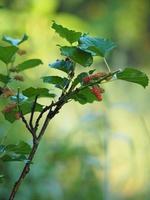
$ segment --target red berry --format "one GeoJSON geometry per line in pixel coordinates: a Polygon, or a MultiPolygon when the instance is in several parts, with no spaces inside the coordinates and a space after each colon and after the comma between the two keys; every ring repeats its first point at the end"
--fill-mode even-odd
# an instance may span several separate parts
{"type": "Polygon", "coordinates": [[[98,101],[101,101],[103,97],[102,98],[101,89],[99,86],[93,86],[91,90],[91,91],[96,97],[98,101]]]}

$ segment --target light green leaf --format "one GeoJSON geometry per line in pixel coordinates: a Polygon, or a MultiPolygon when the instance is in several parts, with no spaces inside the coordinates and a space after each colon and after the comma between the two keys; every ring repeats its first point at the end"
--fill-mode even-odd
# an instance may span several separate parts
{"type": "Polygon", "coordinates": [[[52,68],[54,68],[60,70],[67,73],[67,74],[72,71],[74,70],[74,63],[72,61],[68,60],[57,60],[57,61],[51,64],[48,65],[52,68]]]}
{"type": "Polygon", "coordinates": [[[115,43],[114,43],[111,41],[107,39],[100,38],[90,37],[86,35],[84,36],[82,36],[79,41],[79,48],[90,53],[94,56],[98,56],[105,57],[107,53],[108,53],[113,49],[116,47],[115,43]]]}
{"type": "Polygon", "coordinates": [[[55,96],[56,95],[48,92],[50,91],[46,88],[35,88],[32,87],[28,88],[23,91],[22,90],[23,95],[27,96],[28,97],[35,97],[37,95],[40,97],[49,97],[54,98],[55,96]]]}
{"type": "Polygon", "coordinates": [[[7,36],[4,35],[2,39],[4,41],[14,46],[17,46],[22,43],[28,39],[28,37],[25,33],[22,37],[23,38],[18,39],[7,36]]]}
{"type": "Polygon", "coordinates": [[[86,67],[90,66],[93,62],[93,58],[91,54],[91,53],[86,52],[74,46],[75,47],[64,46],[60,48],[61,54],[62,55],[66,56],[73,60],[75,62],[76,62],[81,65],[85,67],[86,67]]]}
{"type": "MultiPolygon", "coordinates": [[[[31,111],[33,104],[34,100],[32,99],[28,99],[27,101],[23,102],[20,106],[23,113],[25,115],[31,112],[31,111]]],[[[43,108],[43,105],[42,105],[38,103],[36,103],[35,110],[37,112],[41,112],[43,108]]]]}
{"type": "Polygon", "coordinates": [[[145,88],[148,84],[149,80],[146,74],[136,69],[132,68],[125,68],[123,71],[119,72],[116,74],[117,78],[123,80],[136,83],[141,85],[145,88]]]}
{"type": "Polygon", "coordinates": [[[11,62],[13,57],[18,50],[18,48],[14,46],[10,46],[4,47],[0,46],[0,60],[4,62],[6,64],[10,63],[11,62]]]}
{"type": "Polygon", "coordinates": [[[22,63],[16,66],[16,71],[18,72],[26,70],[37,66],[41,64],[43,64],[43,62],[39,59],[32,59],[25,61],[22,63]]]}
{"type": "Polygon", "coordinates": [[[69,30],[69,29],[64,27],[61,25],[57,24],[54,22],[53,21],[52,27],[61,37],[66,39],[68,42],[72,44],[73,43],[77,41],[78,41],[82,34],[81,32],[77,32],[73,30],[69,30]]]}

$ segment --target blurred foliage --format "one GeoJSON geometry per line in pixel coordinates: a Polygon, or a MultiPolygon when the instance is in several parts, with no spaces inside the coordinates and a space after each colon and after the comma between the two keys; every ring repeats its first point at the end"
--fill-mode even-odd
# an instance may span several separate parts
{"type": "MultiPolygon", "coordinates": [[[[150,129],[149,120],[150,120],[149,105],[150,91],[148,86],[147,90],[125,83],[117,83],[113,82],[105,86],[106,93],[104,102],[82,107],[83,106],[74,103],[66,106],[51,124],[43,141],[33,164],[31,172],[25,181],[16,199],[21,200],[32,199],[51,200],[72,200],[76,199],[97,200],[118,200],[122,199],[131,200],[149,200],[150,157],[148,153],[150,149],[150,129]]],[[[41,58],[46,66],[40,66],[40,69],[33,69],[32,73],[24,72],[25,79],[28,80],[24,86],[23,82],[20,86],[23,89],[32,85],[33,82],[35,86],[42,86],[42,82],[37,81],[37,77],[47,74],[53,74],[53,70],[49,71],[47,67],[48,64],[58,58],[58,50],[55,43],[67,44],[54,35],[54,31],[50,29],[51,21],[54,20],[71,28],[80,31],[88,32],[101,37],[110,38],[118,44],[118,48],[108,58],[109,65],[119,67],[137,66],[149,74],[150,55],[149,57],[150,32],[150,1],[146,0],[128,0],[124,1],[114,0],[44,0],[0,0],[0,37],[7,35],[20,38],[25,32],[29,37],[29,42],[25,42],[21,47],[27,50],[26,58],[31,59],[35,57],[41,58]]],[[[31,141],[22,123],[8,124],[0,114],[0,130],[1,144],[17,143],[21,140],[31,141]]],[[[24,163],[0,163],[1,175],[0,199],[6,199],[6,198],[14,181],[17,177],[24,163]]],[[[104,70],[101,60],[96,59],[97,69],[104,70]]],[[[0,102],[0,108],[2,108],[4,102],[0,102]]]]}

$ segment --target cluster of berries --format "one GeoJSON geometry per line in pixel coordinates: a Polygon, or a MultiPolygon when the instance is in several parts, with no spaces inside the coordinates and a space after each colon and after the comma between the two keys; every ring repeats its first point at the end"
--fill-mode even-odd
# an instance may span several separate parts
{"type": "Polygon", "coordinates": [[[6,105],[2,111],[4,113],[9,113],[13,112],[16,119],[17,120],[21,119],[20,118],[20,113],[16,110],[17,108],[17,104],[15,103],[11,103],[7,105],[6,105]]]}
{"type": "MultiPolygon", "coordinates": [[[[107,75],[105,72],[101,72],[87,76],[83,78],[83,82],[84,84],[88,84],[95,80],[96,80],[103,77],[107,75]]],[[[98,101],[102,101],[102,97],[103,99],[102,94],[103,92],[104,94],[104,89],[102,88],[97,84],[93,86],[92,86],[90,90],[91,90],[91,93],[95,95],[98,101]]]]}
{"type": "MultiPolygon", "coordinates": [[[[20,119],[20,115],[18,111],[17,110],[17,104],[15,103],[11,103],[7,104],[3,109],[2,112],[5,113],[14,113],[14,115],[16,119],[16,120],[20,119]]],[[[0,87],[0,95],[1,95],[5,98],[7,98],[11,96],[15,95],[14,91],[11,89],[7,87],[3,88],[0,87]]]]}
{"type": "Polygon", "coordinates": [[[12,89],[11,89],[8,87],[3,87],[5,88],[0,87],[0,95],[1,95],[5,98],[7,98],[14,95],[15,94],[12,89]]]}

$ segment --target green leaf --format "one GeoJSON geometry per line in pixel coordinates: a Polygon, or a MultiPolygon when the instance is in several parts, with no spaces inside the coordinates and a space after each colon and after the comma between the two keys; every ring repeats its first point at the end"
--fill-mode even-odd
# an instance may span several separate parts
{"type": "Polygon", "coordinates": [[[114,43],[111,41],[107,39],[100,38],[90,37],[86,35],[84,36],[82,36],[79,41],[79,48],[90,53],[94,56],[98,56],[105,57],[107,53],[108,53],[113,49],[116,47],[115,43],[114,43]]]}
{"type": "Polygon", "coordinates": [[[117,78],[123,80],[136,83],[141,85],[145,88],[148,84],[149,80],[146,74],[136,69],[132,68],[125,68],[123,71],[119,72],[116,74],[117,78]]]}
{"type": "Polygon", "coordinates": [[[10,122],[11,123],[15,122],[16,120],[16,113],[17,113],[16,109],[12,110],[11,112],[7,112],[3,113],[4,116],[6,120],[10,122]]]}
{"type": "Polygon", "coordinates": [[[44,83],[54,84],[57,88],[63,89],[69,82],[69,80],[68,79],[64,77],[64,78],[57,76],[44,76],[46,77],[42,77],[44,83]]]}
{"type": "Polygon", "coordinates": [[[2,74],[0,74],[0,82],[2,82],[6,84],[10,81],[10,77],[2,74]]]}
{"type": "Polygon", "coordinates": [[[31,150],[31,146],[27,143],[23,141],[20,141],[19,143],[15,145],[16,144],[11,144],[6,146],[5,149],[6,153],[11,152],[12,152],[16,154],[28,155],[29,154],[31,150]]]}
{"type": "Polygon", "coordinates": [[[78,63],[79,64],[85,67],[90,66],[93,62],[93,58],[91,54],[91,53],[86,52],[74,46],[75,47],[72,47],[64,46],[60,48],[61,54],[62,55],[66,56],[73,60],[73,61],[78,63]]]}
{"type": "Polygon", "coordinates": [[[58,84],[57,84],[54,86],[60,89],[66,88],[64,87],[68,85],[70,81],[66,78],[64,77],[62,82],[58,84]]]}
{"type": "Polygon", "coordinates": [[[0,157],[1,155],[2,154],[3,154],[5,150],[5,145],[0,145],[0,157]]]}
{"type": "Polygon", "coordinates": [[[35,88],[31,87],[29,88],[28,88],[23,91],[22,90],[23,95],[27,96],[28,97],[36,97],[34,96],[39,95],[39,97],[50,97],[54,98],[55,96],[56,95],[48,92],[50,91],[46,88],[35,88]]]}
{"type": "Polygon", "coordinates": [[[69,30],[69,29],[64,27],[61,25],[57,24],[54,22],[53,21],[52,27],[61,37],[66,39],[68,42],[72,44],[73,43],[77,41],[78,41],[82,34],[81,32],[77,32],[73,30],[69,30]]]}
{"type": "MultiPolygon", "coordinates": [[[[33,99],[30,99],[26,101],[21,104],[20,106],[23,113],[25,115],[31,112],[31,111],[34,101],[33,99]]],[[[35,111],[37,112],[41,112],[43,108],[43,105],[42,105],[38,103],[36,103],[35,111]]]]}
{"type": "Polygon", "coordinates": [[[43,64],[43,62],[39,59],[32,59],[25,61],[22,63],[16,66],[16,71],[18,72],[26,70],[37,66],[41,64],[43,64]]]}
{"type": "Polygon", "coordinates": [[[77,101],[81,104],[92,103],[95,101],[97,101],[97,98],[91,93],[90,88],[84,88],[86,89],[82,90],[76,94],[71,97],[73,99],[76,101],[77,101]]]}
{"type": "Polygon", "coordinates": [[[4,175],[2,174],[0,174],[0,182],[1,184],[4,180],[4,175]]]}
{"type": "Polygon", "coordinates": [[[20,161],[28,159],[24,156],[29,154],[31,150],[31,146],[27,143],[23,141],[20,141],[19,143],[15,145],[16,144],[11,144],[6,146],[5,149],[5,154],[2,158],[3,161],[20,161]]]}
{"type": "Polygon", "coordinates": [[[27,159],[28,158],[24,155],[11,155],[7,154],[5,155],[0,159],[4,162],[17,161],[26,161],[27,159]]]}
{"type": "Polygon", "coordinates": [[[60,70],[67,73],[67,74],[72,71],[74,70],[74,63],[72,61],[68,60],[57,60],[57,61],[51,64],[49,64],[50,67],[60,70]]]}
{"type": "Polygon", "coordinates": [[[63,82],[63,78],[58,76],[46,76],[42,77],[44,83],[55,84],[61,84],[63,82]]]}
{"type": "Polygon", "coordinates": [[[13,57],[18,50],[18,48],[14,46],[10,46],[4,47],[0,46],[0,60],[4,62],[6,64],[10,63],[11,62],[13,57]]]}
{"type": "Polygon", "coordinates": [[[25,33],[22,37],[23,38],[18,39],[7,36],[3,36],[2,40],[14,46],[17,46],[22,43],[28,39],[28,37],[25,33]]]}

